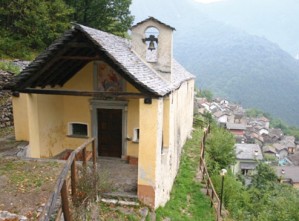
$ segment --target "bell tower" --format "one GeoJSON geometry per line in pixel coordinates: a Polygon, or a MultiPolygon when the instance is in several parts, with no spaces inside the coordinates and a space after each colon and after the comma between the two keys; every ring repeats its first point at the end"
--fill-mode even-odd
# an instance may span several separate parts
{"type": "Polygon", "coordinates": [[[161,22],[153,17],[149,17],[147,20],[142,21],[131,27],[132,35],[131,33],[132,41],[132,50],[145,61],[157,72],[164,78],[169,81],[171,81],[172,60],[173,56],[173,34],[174,28],[161,22]]]}

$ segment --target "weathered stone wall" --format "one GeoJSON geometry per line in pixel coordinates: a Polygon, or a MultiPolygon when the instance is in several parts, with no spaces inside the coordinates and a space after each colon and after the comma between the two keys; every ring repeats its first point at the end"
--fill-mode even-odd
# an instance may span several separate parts
{"type": "Polygon", "coordinates": [[[3,90],[3,86],[11,80],[13,76],[13,74],[0,70],[0,128],[3,128],[8,127],[13,125],[13,120],[12,105],[12,101],[11,94],[9,91],[5,91],[3,90]]]}
{"type": "MultiPolygon", "coordinates": [[[[11,93],[8,91],[4,91],[3,89],[4,85],[11,81],[13,77],[14,74],[1,70],[0,71],[0,128],[5,128],[11,126],[13,126],[13,115],[12,100],[11,93]]],[[[22,71],[30,62],[31,61],[14,60],[12,61],[0,60],[0,62],[9,62],[16,66],[18,66],[22,71]]]]}

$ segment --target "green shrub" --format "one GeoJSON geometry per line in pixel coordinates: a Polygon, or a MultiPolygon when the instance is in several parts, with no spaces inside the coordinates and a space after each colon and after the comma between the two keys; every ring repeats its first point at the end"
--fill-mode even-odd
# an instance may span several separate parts
{"type": "Polygon", "coordinates": [[[19,74],[20,72],[20,68],[12,63],[13,62],[0,62],[0,70],[2,70],[14,73],[15,74],[19,74]]]}

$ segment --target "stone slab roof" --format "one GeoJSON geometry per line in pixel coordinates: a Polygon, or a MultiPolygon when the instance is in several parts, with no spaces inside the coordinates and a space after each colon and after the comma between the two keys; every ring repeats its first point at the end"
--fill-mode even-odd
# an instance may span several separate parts
{"type": "Polygon", "coordinates": [[[216,118],[219,118],[225,115],[229,116],[228,115],[228,113],[224,111],[218,111],[213,114],[216,118]]]}
{"type": "Polygon", "coordinates": [[[158,95],[165,95],[170,91],[174,89],[174,87],[161,77],[159,76],[148,66],[131,50],[131,46],[129,41],[123,38],[95,29],[91,28],[81,25],[76,25],[76,27],[86,33],[94,43],[100,46],[105,51],[106,51],[111,58],[112,59],[121,66],[124,71],[129,75],[137,82],[150,89],[158,95]]]}
{"type": "Polygon", "coordinates": [[[282,177],[284,179],[291,179],[293,182],[298,183],[299,183],[299,166],[277,166],[279,167],[275,167],[276,174],[278,177],[282,177]]]}
{"type": "Polygon", "coordinates": [[[230,130],[245,130],[246,129],[246,125],[243,124],[229,123],[230,122],[226,123],[226,128],[230,130]]]}
{"type": "Polygon", "coordinates": [[[240,164],[240,168],[243,169],[248,169],[252,170],[255,169],[256,165],[256,163],[254,162],[250,162],[252,163],[246,162],[247,163],[243,162],[241,163],[240,164]]]}
{"type": "MultiPolygon", "coordinates": [[[[186,71],[177,61],[173,60],[172,75],[172,81],[170,82],[166,80],[154,70],[133,51],[131,49],[131,43],[126,39],[116,36],[112,34],[95,29],[78,24],[75,24],[72,30],[68,31],[61,38],[57,40],[46,50],[33,61],[15,80],[14,90],[29,88],[62,85],[74,75],[74,74],[87,63],[80,64],[71,71],[67,69],[60,73],[52,73],[50,68],[57,64],[51,61],[55,59],[58,60],[55,55],[63,50],[63,46],[71,41],[79,35],[83,35],[83,37],[88,39],[90,44],[93,46],[94,54],[100,54],[113,63],[123,77],[143,92],[156,96],[164,96],[179,88],[183,82],[196,78],[195,76],[186,71]],[[42,71],[49,63],[53,63],[52,66],[43,72],[42,71]],[[53,76],[53,74],[57,74],[57,81],[53,76]],[[49,82],[46,81],[50,78],[49,82]]],[[[67,66],[74,67],[77,63],[65,63],[60,65],[63,67],[67,66]]]]}
{"type": "Polygon", "coordinates": [[[263,158],[262,152],[260,146],[257,144],[247,144],[243,143],[245,144],[237,144],[235,145],[236,149],[236,156],[238,160],[262,160],[263,158]]]}
{"type": "Polygon", "coordinates": [[[130,28],[132,29],[137,26],[150,20],[152,20],[160,24],[165,26],[166,27],[171,28],[169,29],[175,30],[175,28],[162,22],[155,18],[150,16],[150,17],[142,21],[137,23],[130,28]]]}
{"type": "Polygon", "coordinates": [[[263,152],[266,153],[271,153],[276,154],[277,152],[275,148],[275,147],[268,145],[267,145],[263,147],[263,152]]]}
{"type": "Polygon", "coordinates": [[[279,153],[281,150],[287,150],[288,149],[286,145],[279,143],[274,143],[273,146],[279,153]]]}

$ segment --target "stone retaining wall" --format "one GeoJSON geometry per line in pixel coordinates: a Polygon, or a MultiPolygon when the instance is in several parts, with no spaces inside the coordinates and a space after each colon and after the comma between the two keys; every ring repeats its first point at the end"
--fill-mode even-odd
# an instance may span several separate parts
{"type": "MultiPolygon", "coordinates": [[[[1,70],[0,71],[0,128],[3,128],[13,126],[13,118],[12,99],[11,94],[9,91],[5,91],[3,90],[3,86],[9,82],[10,82],[14,74],[1,70]]],[[[12,61],[0,60],[0,62],[10,62],[14,65],[19,67],[21,71],[22,70],[31,62],[29,61],[15,60],[12,61]]]]}
{"type": "Polygon", "coordinates": [[[3,91],[3,86],[10,81],[13,76],[13,74],[0,70],[0,128],[3,128],[8,127],[13,125],[13,119],[12,106],[12,102],[11,93],[8,91],[3,91]]]}

